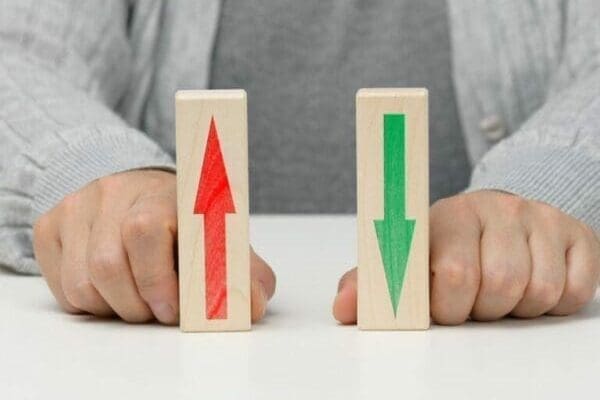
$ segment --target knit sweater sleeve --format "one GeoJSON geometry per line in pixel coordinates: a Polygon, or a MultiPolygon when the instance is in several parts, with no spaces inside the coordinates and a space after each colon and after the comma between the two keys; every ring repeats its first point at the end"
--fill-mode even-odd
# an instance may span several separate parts
{"type": "Polygon", "coordinates": [[[498,144],[483,157],[474,170],[469,191],[492,189],[505,191],[550,204],[586,223],[600,233],[600,70],[566,90],[558,94],[536,113],[531,119],[509,138],[498,144]]]}
{"type": "Polygon", "coordinates": [[[32,227],[38,216],[53,207],[67,194],[77,190],[97,178],[118,172],[141,167],[173,168],[173,162],[169,155],[143,133],[129,126],[112,111],[124,93],[131,69],[132,55],[127,36],[128,4],[120,1],[85,2],[78,0],[52,0],[41,2],[33,0],[4,0],[0,17],[0,265],[23,273],[38,273],[32,250],[32,227]]]}
{"type": "Polygon", "coordinates": [[[565,18],[563,58],[554,76],[548,98],[541,108],[511,136],[499,143],[482,158],[474,170],[469,191],[484,189],[502,190],[550,204],[578,219],[600,232],[600,26],[597,21],[600,16],[600,7],[580,7],[577,2],[568,11],[565,18]]]}

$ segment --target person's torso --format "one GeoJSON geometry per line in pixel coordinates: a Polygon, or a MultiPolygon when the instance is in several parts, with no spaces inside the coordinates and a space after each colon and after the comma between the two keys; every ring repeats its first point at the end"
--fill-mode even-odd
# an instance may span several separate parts
{"type": "Polygon", "coordinates": [[[430,184],[432,201],[455,193],[468,185],[469,166],[456,110],[451,74],[450,49],[445,1],[435,0],[415,2],[409,0],[363,1],[225,0],[222,4],[219,28],[213,52],[210,85],[214,88],[242,87],[248,92],[251,207],[256,212],[352,212],[355,208],[355,92],[362,87],[428,87],[430,94],[430,131],[431,155],[430,184]]]}
{"type": "MultiPolygon", "coordinates": [[[[577,17],[582,13],[593,14],[594,4],[567,3],[563,1],[534,0],[529,2],[518,0],[500,3],[465,0],[458,2],[445,2],[449,10],[449,32],[452,48],[453,83],[462,127],[471,163],[475,163],[498,141],[516,131],[520,126],[545,100],[550,93],[555,93],[577,77],[573,72],[587,70],[580,65],[592,59],[589,54],[595,54],[594,31],[577,23],[588,19],[577,17]],[[498,122],[490,125],[489,120],[498,122]]],[[[174,94],[177,89],[205,88],[210,86],[209,78],[215,37],[218,26],[223,0],[180,0],[176,1],[135,1],[128,23],[133,69],[126,89],[117,109],[126,121],[144,131],[172,155],[174,155],[174,94]]],[[[444,163],[448,160],[435,154],[438,145],[431,142],[432,170],[436,163],[444,163]]],[[[387,19],[393,16],[401,21],[394,13],[385,10],[382,15],[387,19]]],[[[435,108],[436,95],[432,94],[430,101],[435,108]]],[[[432,110],[430,117],[432,122],[438,119],[432,110]]],[[[343,100],[353,102],[354,93],[350,93],[350,100],[343,100]]],[[[356,0],[352,3],[360,4],[362,0],[356,0]]]]}

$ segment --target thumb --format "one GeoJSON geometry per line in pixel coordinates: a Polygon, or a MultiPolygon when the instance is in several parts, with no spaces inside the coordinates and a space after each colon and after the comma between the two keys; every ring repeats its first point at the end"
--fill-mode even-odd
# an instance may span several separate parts
{"type": "Polygon", "coordinates": [[[253,323],[263,318],[265,314],[268,300],[273,296],[276,284],[276,279],[272,270],[266,262],[259,256],[258,256],[251,247],[250,252],[251,293],[251,316],[253,323]]]}
{"type": "Polygon", "coordinates": [[[334,300],[333,309],[333,315],[336,320],[343,324],[352,324],[356,323],[357,317],[357,268],[353,268],[343,275],[338,285],[338,292],[334,300]]]}

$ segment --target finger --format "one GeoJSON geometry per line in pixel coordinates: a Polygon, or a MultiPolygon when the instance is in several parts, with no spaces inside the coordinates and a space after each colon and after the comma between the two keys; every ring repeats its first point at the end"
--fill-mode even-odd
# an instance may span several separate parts
{"type": "Polygon", "coordinates": [[[155,317],[164,324],[177,324],[179,311],[178,296],[178,284],[174,261],[174,248],[177,231],[177,224],[175,204],[171,199],[161,199],[141,200],[129,211],[122,224],[122,238],[125,246],[137,289],[141,297],[150,307],[155,317]]]}
{"type": "Polygon", "coordinates": [[[481,281],[479,291],[471,315],[473,319],[484,321],[499,319],[508,314],[516,305],[520,301],[531,276],[531,262],[526,232],[523,226],[502,221],[502,216],[484,225],[483,233],[481,241],[481,281]]]}
{"type": "Polygon", "coordinates": [[[431,234],[430,252],[431,268],[431,312],[433,320],[437,323],[447,325],[461,324],[469,317],[478,292],[480,281],[479,249],[480,245],[481,231],[480,223],[476,215],[467,208],[441,202],[432,207],[430,224],[431,234]]]}
{"type": "Polygon", "coordinates": [[[566,243],[556,229],[550,229],[546,226],[539,226],[534,228],[529,240],[529,245],[532,264],[531,278],[525,290],[523,297],[511,313],[514,317],[529,318],[540,316],[556,306],[562,294],[566,278],[566,243]]]}
{"type": "MultiPolygon", "coordinates": [[[[91,228],[87,254],[88,268],[92,282],[102,296],[115,312],[125,321],[134,323],[147,321],[152,319],[152,314],[138,292],[132,275],[121,237],[120,227],[118,222],[121,215],[111,214],[110,218],[98,216],[91,228]]],[[[103,213],[108,216],[108,212],[103,213]]]]}
{"type": "Polygon", "coordinates": [[[576,312],[593,299],[597,286],[600,273],[600,246],[593,233],[589,228],[585,228],[583,232],[573,238],[573,243],[567,252],[567,272],[564,290],[557,305],[548,313],[552,315],[568,315],[576,312]]]}
{"type": "Polygon", "coordinates": [[[276,279],[272,270],[266,262],[259,256],[258,256],[251,247],[250,252],[251,286],[251,311],[252,321],[255,322],[259,320],[265,315],[267,303],[274,293],[276,284],[276,279]]]}
{"type": "Polygon", "coordinates": [[[61,260],[61,246],[57,223],[55,224],[52,216],[45,214],[37,220],[34,226],[33,237],[33,246],[36,260],[40,268],[40,270],[50,290],[61,307],[66,311],[70,313],[78,313],[82,311],[69,303],[62,289],[60,264],[61,260]]]}
{"type": "Polygon", "coordinates": [[[90,226],[87,217],[74,213],[70,214],[64,214],[61,222],[60,231],[62,246],[61,269],[61,282],[66,297],[70,303],[79,309],[98,316],[109,316],[115,314],[93,285],[87,269],[87,260],[86,258],[90,226]]]}
{"type": "Polygon", "coordinates": [[[334,318],[343,324],[355,324],[357,320],[357,268],[353,268],[343,275],[338,285],[338,292],[334,300],[333,309],[334,318]]]}

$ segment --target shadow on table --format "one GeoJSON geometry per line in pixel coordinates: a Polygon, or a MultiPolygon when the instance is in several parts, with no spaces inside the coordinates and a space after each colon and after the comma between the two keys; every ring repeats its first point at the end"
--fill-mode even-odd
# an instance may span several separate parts
{"type": "Polygon", "coordinates": [[[8,268],[1,266],[0,267],[0,276],[6,275],[10,275],[12,276],[19,275],[13,271],[8,269],[8,268]]]}
{"type": "MultiPolygon", "coordinates": [[[[100,324],[104,325],[109,324],[124,324],[132,326],[158,326],[166,328],[174,327],[160,324],[156,321],[150,321],[146,323],[134,324],[128,324],[115,316],[111,317],[99,317],[87,314],[69,314],[64,312],[49,294],[48,301],[43,303],[31,304],[41,311],[63,317],[86,324],[100,324]]],[[[269,309],[261,321],[252,324],[253,329],[261,329],[266,327],[271,321],[275,322],[279,313],[278,311],[269,309]]]]}

